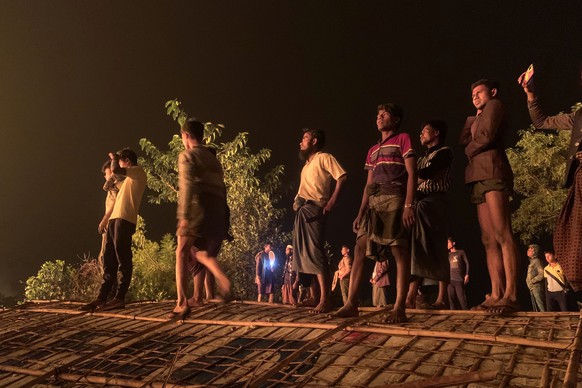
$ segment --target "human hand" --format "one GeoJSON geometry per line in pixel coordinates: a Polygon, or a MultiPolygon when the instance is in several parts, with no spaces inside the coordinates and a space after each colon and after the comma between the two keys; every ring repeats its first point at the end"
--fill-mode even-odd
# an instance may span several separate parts
{"type": "Polygon", "coordinates": [[[353,222],[353,232],[357,234],[359,229],[361,217],[359,214],[353,222]]]}
{"type": "Polygon", "coordinates": [[[405,228],[410,229],[413,225],[415,221],[414,212],[412,207],[405,207],[403,213],[402,218],[403,224],[405,228]]]}
{"type": "Polygon", "coordinates": [[[323,214],[327,214],[327,213],[331,212],[331,211],[335,205],[335,199],[333,198],[331,198],[327,203],[323,210],[323,214]]]}
{"type": "Polygon", "coordinates": [[[467,275],[469,274],[465,275],[464,280],[464,285],[468,284],[469,280],[469,275],[467,275]]]}
{"type": "Polygon", "coordinates": [[[103,220],[99,223],[98,228],[98,232],[101,234],[105,233],[107,229],[107,220],[103,220]]]}

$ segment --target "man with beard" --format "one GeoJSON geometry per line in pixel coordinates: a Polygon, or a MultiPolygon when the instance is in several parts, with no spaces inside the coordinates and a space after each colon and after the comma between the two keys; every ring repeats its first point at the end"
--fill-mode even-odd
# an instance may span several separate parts
{"type": "Polygon", "coordinates": [[[294,264],[293,269],[299,273],[316,275],[320,291],[319,302],[312,293],[311,298],[298,305],[313,307],[313,313],[324,313],[330,311],[331,307],[330,297],[329,265],[324,246],[324,231],[326,216],[334,207],[347,177],[346,172],[332,155],[321,151],[325,144],[325,132],[321,130],[305,128],[300,146],[300,158],[306,162],[301,172],[300,185],[292,207],[296,213],[293,235],[294,264]],[[335,187],[332,192],[332,180],[336,181],[335,187]]]}
{"type": "Polygon", "coordinates": [[[390,254],[394,256],[397,268],[396,299],[393,309],[386,319],[386,323],[398,323],[406,320],[405,306],[410,270],[409,234],[407,230],[414,224],[414,200],[416,189],[416,159],[409,134],[399,131],[404,112],[397,104],[387,103],[377,106],[376,126],[381,135],[380,141],[369,149],[365,164],[367,178],[358,215],[353,224],[353,230],[357,234],[355,252],[350,279],[348,300],[334,316],[341,317],[352,317],[358,315],[358,293],[363,274],[364,258],[369,257],[377,261],[387,261],[390,254]]]}
{"type": "Polygon", "coordinates": [[[414,309],[418,290],[424,279],[438,281],[438,294],[436,302],[419,308],[440,309],[446,309],[448,304],[447,291],[450,278],[450,270],[447,247],[447,209],[445,196],[451,184],[451,170],[453,159],[453,154],[449,147],[443,144],[447,133],[447,127],[445,122],[441,120],[432,120],[423,124],[420,136],[420,143],[427,148],[426,154],[419,158],[417,163],[418,173],[418,185],[416,194],[417,202],[415,208],[415,216],[416,222],[413,228],[411,243],[411,271],[412,277],[407,298],[407,306],[414,309]]]}
{"type": "Polygon", "coordinates": [[[468,117],[461,133],[460,142],[464,146],[468,162],[465,172],[465,184],[471,188],[471,200],[477,207],[477,214],[482,236],[482,242],[485,248],[487,265],[491,281],[491,297],[474,308],[495,315],[510,313],[520,310],[517,298],[518,253],[511,226],[511,213],[509,203],[509,197],[513,187],[513,173],[505,152],[503,137],[506,130],[505,111],[502,103],[498,97],[499,91],[499,83],[482,78],[471,85],[472,101],[476,109],[476,115],[468,117]]]}

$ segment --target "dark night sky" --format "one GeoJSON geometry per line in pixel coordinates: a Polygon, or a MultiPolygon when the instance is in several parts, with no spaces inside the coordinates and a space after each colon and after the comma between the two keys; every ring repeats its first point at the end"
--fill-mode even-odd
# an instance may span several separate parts
{"type": "MultiPolygon", "coordinates": [[[[449,143],[454,145],[465,117],[473,112],[468,84],[484,76],[501,81],[513,133],[529,124],[524,97],[514,80],[533,60],[539,66],[537,79],[548,111],[565,110],[581,97],[575,82],[577,62],[581,59],[582,1],[408,2],[350,2],[268,1],[256,2],[140,1],[4,1],[0,3],[0,130],[3,136],[0,145],[0,237],[0,293],[12,294],[22,290],[18,282],[34,274],[45,260],[64,259],[72,263],[83,253],[97,254],[100,241],[96,229],[103,212],[102,177],[99,170],[109,151],[129,146],[139,151],[138,139],[146,137],[163,147],[177,128],[165,114],[164,101],[174,98],[182,100],[187,111],[203,120],[226,124],[225,139],[240,131],[249,131],[253,149],[266,147],[274,150],[273,163],[286,165],[286,183],[296,183],[299,170],[297,151],[302,126],[324,128],[328,134],[327,150],[335,155],[349,172],[348,187],[330,221],[329,238],[337,251],[343,241],[354,242],[350,226],[358,208],[365,177],[363,163],[367,150],[378,138],[375,122],[375,107],[382,102],[395,101],[405,108],[404,128],[417,140],[422,120],[444,118],[450,125],[449,143]]],[[[450,195],[452,230],[480,273],[474,272],[475,284],[487,283],[475,212],[461,179],[466,159],[457,145],[454,186],[450,195]]],[[[152,240],[174,230],[175,207],[144,204],[142,210],[152,240]]],[[[487,292],[473,285],[475,295],[487,292]]]]}

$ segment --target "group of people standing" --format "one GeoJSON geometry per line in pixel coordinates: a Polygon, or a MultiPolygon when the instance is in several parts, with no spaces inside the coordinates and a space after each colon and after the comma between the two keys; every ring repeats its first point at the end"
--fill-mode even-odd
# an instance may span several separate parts
{"type": "MultiPolygon", "coordinates": [[[[352,226],[356,236],[354,258],[347,277],[344,266],[338,274],[344,305],[333,315],[340,318],[358,316],[359,290],[363,278],[365,257],[377,261],[370,283],[378,284],[387,271],[388,258],[393,258],[396,264],[396,300],[386,319],[390,324],[406,321],[406,308],[416,307],[419,289],[425,281],[437,282],[439,292],[431,308],[442,308],[454,300],[464,309],[467,301],[460,291],[468,281],[468,273],[451,272],[469,264],[457,252],[451,239],[447,245],[446,196],[451,184],[452,151],[445,143],[448,128],[442,120],[430,120],[421,125],[420,142],[427,150],[419,157],[413,148],[410,135],[400,129],[405,111],[395,103],[384,103],[377,107],[376,124],[381,139],[368,150],[364,166],[367,176],[360,206],[352,226]]],[[[465,182],[471,189],[471,200],[476,206],[491,284],[491,295],[474,308],[493,314],[509,313],[520,309],[517,299],[518,253],[511,227],[509,198],[513,185],[513,174],[504,150],[503,137],[506,131],[505,108],[499,97],[499,84],[483,79],[471,84],[471,96],[476,112],[467,118],[460,137],[468,161],[465,171],[465,182]]],[[[177,303],[169,317],[186,317],[192,308],[202,303],[202,289],[207,270],[217,280],[220,296],[231,299],[230,283],[216,258],[222,242],[228,235],[229,214],[222,168],[214,152],[203,145],[204,124],[190,118],[181,128],[181,136],[185,149],[178,158],[179,182],[176,269],[177,303]],[[188,300],[186,286],[190,275],[194,276],[194,295],[188,300]]],[[[299,147],[301,159],[305,161],[293,207],[295,214],[291,257],[285,266],[290,282],[284,293],[290,301],[297,284],[312,291],[297,304],[310,307],[314,313],[332,312],[330,268],[324,244],[325,225],[328,214],[335,209],[338,198],[346,183],[347,173],[335,157],[323,151],[327,137],[323,130],[305,128],[299,147]]],[[[84,306],[85,310],[121,308],[131,279],[131,236],[135,230],[137,215],[146,180],[145,172],[137,164],[135,152],[124,150],[110,156],[110,168],[113,179],[107,192],[118,192],[110,216],[99,225],[100,230],[107,229],[103,259],[104,271],[102,287],[96,300],[84,306]],[[113,299],[108,296],[117,285],[113,299]],[[118,269],[122,276],[117,286],[118,269]]],[[[541,112],[531,81],[525,82],[523,73],[518,80],[527,95],[529,113],[536,128],[572,129],[566,184],[570,189],[568,200],[560,216],[555,235],[556,250],[572,288],[577,291],[582,285],[582,264],[578,259],[582,253],[582,184],[578,166],[582,157],[579,146],[582,139],[582,112],[548,117],[541,112]]],[[[272,301],[272,283],[267,280],[275,261],[268,243],[256,258],[256,281],[259,291],[259,301],[264,294],[272,301]]],[[[550,294],[561,281],[548,274],[548,289],[550,294]]],[[[553,296],[547,302],[559,303],[553,296]]],[[[378,292],[378,305],[383,303],[378,292]]]]}

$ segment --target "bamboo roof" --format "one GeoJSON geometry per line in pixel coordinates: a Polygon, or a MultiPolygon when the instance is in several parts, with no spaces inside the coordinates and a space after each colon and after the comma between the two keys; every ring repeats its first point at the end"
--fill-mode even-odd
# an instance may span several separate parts
{"type": "Polygon", "coordinates": [[[582,379],[580,356],[582,345],[581,315],[577,313],[517,313],[508,317],[490,317],[481,312],[408,310],[409,322],[392,326],[383,322],[386,310],[367,308],[361,309],[360,318],[340,319],[311,314],[305,309],[249,302],[209,303],[197,309],[185,321],[167,320],[166,315],[173,307],[173,302],[132,303],[117,312],[87,313],[77,310],[78,304],[65,302],[29,303],[20,308],[0,311],[0,386],[65,386],[188,387],[201,386],[256,387],[325,387],[329,386],[352,387],[530,387],[579,386],[582,379]]]}

